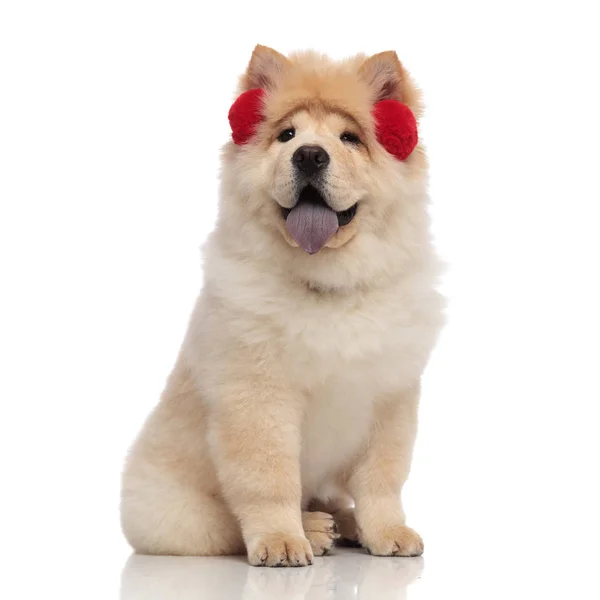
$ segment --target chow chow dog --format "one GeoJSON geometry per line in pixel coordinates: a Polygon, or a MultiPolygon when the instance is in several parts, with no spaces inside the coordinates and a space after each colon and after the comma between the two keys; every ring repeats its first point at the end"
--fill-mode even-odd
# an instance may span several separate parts
{"type": "Polygon", "coordinates": [[[337,61],[310,51],[287,56],[257,45],[239,85],[230,116],[234,137],[223,149],[219,216],[205,247],[205,280],[177,360],[160,400],[129,453],[123,475],[121,512],[123,532],[138,553],[206,556],[246,553],[251,566],[304,566],[331,550],[340,536],[380,556],[415,556],[424,552],[421,537],[407,525],[400,494],[409,472],[416,431],[421,377],[443,322],[443,300],[436,289],[439,267],[429,233],[426,156],[415,132],[422,109],[419,91],[394,51],[337,61]]]}

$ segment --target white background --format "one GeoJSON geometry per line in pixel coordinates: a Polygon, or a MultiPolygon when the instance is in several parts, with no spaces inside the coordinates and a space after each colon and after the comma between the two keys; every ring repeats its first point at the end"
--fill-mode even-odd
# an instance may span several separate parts
{"type": "MultiPolygon", "coordinates": [[[[549,2],[265,2],[43,1],[5,0],[0,6],[0,254],[1,270],[0,353],[1,569],[0,594],[4,597],[118,598],[120,574],[129,554],[118,525],[119,471],[127,448],[159,394],[177,352],[202,275],[200,246],[213,225],[217,206],[219,149],[229,134],[226,116],[235,85],[257,41],[285,52],[312,47],[335,56],[395,49],[424,90],[428,112],[420,130],[430,154],[432,209],[437,247],[450,266],[443,288],[450,300],[449,322],[426,374],[420,437],[406,500],[410,522],[424,535],[427,547],[423,577],[408,590],[408,598],[597,598],[600,523],[598,418],[600,319],[599,163],[598,20],[591,1],[549,2]]],[[[163,597],[189,598],[182,590],[163,597]]]]}

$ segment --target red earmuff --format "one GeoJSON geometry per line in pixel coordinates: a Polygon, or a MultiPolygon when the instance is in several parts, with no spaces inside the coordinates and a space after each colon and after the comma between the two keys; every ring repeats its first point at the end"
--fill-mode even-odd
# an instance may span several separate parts
{"type": "Polygon", "coordinates": [[[376,103],[373,110],[376,127],[377,140],[389,153],[399,160],[403,161],[412,153],[418,142],[417,122],[414,115],[408,106],[396,100],[388,99],[376,103]]]}
{"type": "Polygon", "coordinates": [[[262,99],[265,91],[256,87],[241,94],[235,101],[229,110],[228,117],[232,133],[232,137],[235,144],[240,145],[246,144],[256,132],[257,127],[263,118],[262,113],[262,99]]]}
{"type": "MultiPolygon", "coordinates": [[[[414,115],[408,106],[396,100],[388,99],[375,104],[373,112],[376,128],[377,139],[387,152],[399,160],[403,161],[411,154],[418,142],[417,124],[414,115]]],[[[264,90],[257,88],[246,91],[238,97],[230,108],[228,116],[234,143],[238,145],[243,145],[249,142],[263,118],[262,113],[264,90]]]]}

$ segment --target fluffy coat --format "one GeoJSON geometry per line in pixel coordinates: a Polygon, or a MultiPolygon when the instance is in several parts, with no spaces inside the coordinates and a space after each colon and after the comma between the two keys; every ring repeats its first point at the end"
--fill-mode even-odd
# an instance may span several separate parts
{"type": "Polygon", "coordinates": [[[421,538],[406,525],[400,492],[409,472],[416,431],[420,378],[443,322],[443,300],[435,289],[439,268],[430,240],[427,206],[427,164],[421,144],[401,163],[377,143],[372,105],[387,98],[403,101],[418,118],[421,113],[420,94],[393,52],[335,62],[313,52],[286,56],[258,45],[236,93],[256,88],[264,89],[265,119],[250,142],[238,147],[231,141],[224,149],[219,219],[205,249],[205,282],[175,366],[160,401],[129,453],[123,477],[122,524],[126,537],[138,553],[204,555],[247,553],[251,565],[300,566],[329,551],[339,535],[359,542],[375,555],[418,555],[424,550],[421,538]],[[294,180],[290,165],[291,152],[302,143],[320,144],[332,158],[324,185],[328,203],[339,212],[358,202],[357,216],[312,257],[301,251],[287,233],[281,210],[294,204],[294,180]],[[353,148],[340,141],[340,134],[348,128],[360,136],[361,144],[353,148]],[[278,132],[293,125],[296,138],[284,145],[277,141],[278,132]]]}

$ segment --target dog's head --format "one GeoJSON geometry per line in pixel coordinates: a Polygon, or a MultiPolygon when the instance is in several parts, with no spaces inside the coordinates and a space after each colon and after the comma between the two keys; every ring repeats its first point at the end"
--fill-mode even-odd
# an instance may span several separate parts
{"type": "Polygon", "coordinates": [[[362,55],[342,62],[335,62],[313,52],[293,54],[288,58],[269,48],[257,46],[241,81],[236,100],[229,113],[234,141],[225,149],[224,194],[237,199],[240,204],[231,208],[276,234],[296,253],[314,255],[313,267],[324,260],[323,256],[348,252],[355,240],[383,239],[385,230],[417,186],[421,192],[425,165],[423,151],[417,144],[417,120],[421,113],[420,95],[394,52],[384,52],[368,58],[362,55]]]}

